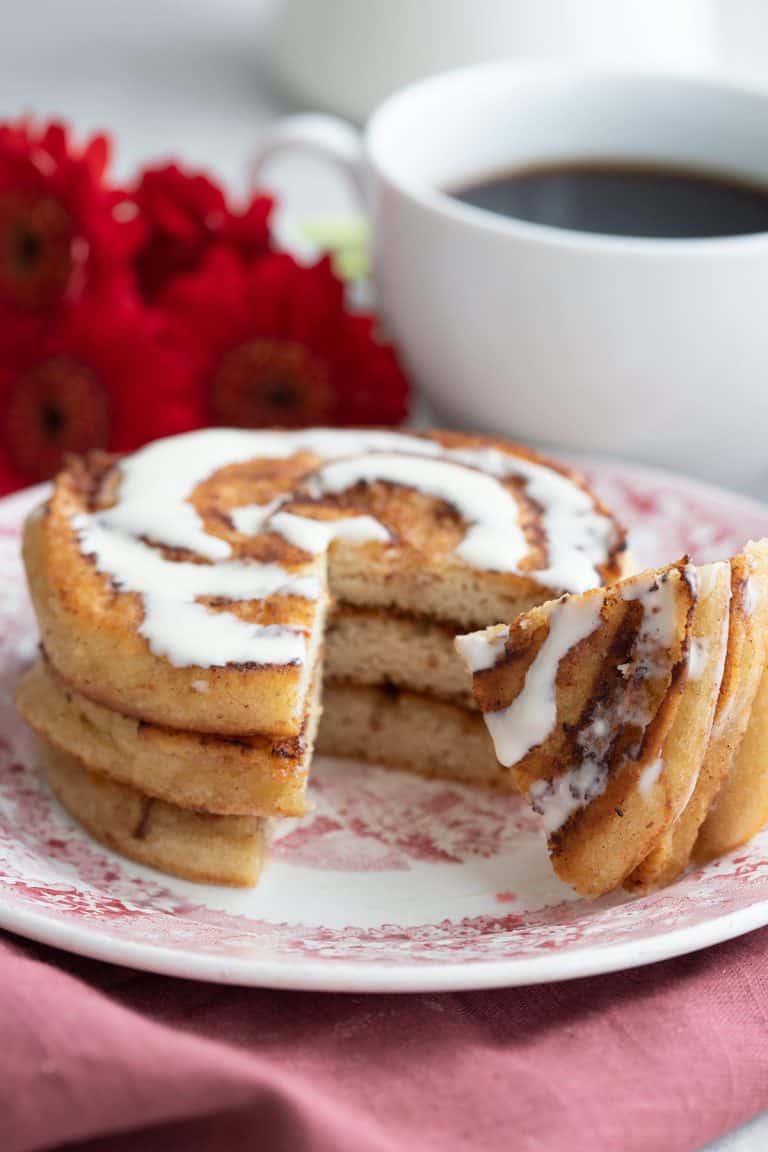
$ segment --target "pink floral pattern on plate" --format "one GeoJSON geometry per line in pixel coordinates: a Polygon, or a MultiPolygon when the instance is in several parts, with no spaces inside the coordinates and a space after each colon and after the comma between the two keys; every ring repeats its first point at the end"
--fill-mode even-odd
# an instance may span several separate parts
{"type": "MultiPolygon", "coordinates": [[[[313,771],[314,812],[302,822],[284,825],[277,836],[273,861],[256,891],[244,893],[188,884],[131,864],[91,841],[56,804],[36,771],[33,741],[14,711],[11,692],[20,672],[34,657],[36,636],[19,557],[20,523],[41,494],[26,492],[0,502],[0,925],[77,951],[171,973],[247,983],[355,989],[468,987],[530,981],[604,970],[687,951],[768,922],[768,832],[724,860],[693,871],[669,889],[638,900],[617,895],[592,903],[577,899],[552,876],[535,818],[516,797],[507,798],[346,761],[318,760],[313,771]]],[[[589,476],[630,529],[632,547],[639,564],[661,563],[687,552],[699,560],[731,554],[749,538],[768,534],[768,507],[667,474],[591,463],[589,476]]]]}

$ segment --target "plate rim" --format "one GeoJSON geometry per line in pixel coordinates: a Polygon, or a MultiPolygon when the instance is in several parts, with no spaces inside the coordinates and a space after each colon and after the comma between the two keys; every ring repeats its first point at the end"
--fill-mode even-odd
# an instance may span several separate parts
{"type": "Polygon", "coordinates": [[[77,955],[155,974],[228,985],[286,990],[362,994],[402,992],[431,993],[532,986],[631,970],[690,954],[745,935],[768,925],[768,900],[762,900],[697,924],[642,938],[602,946],[592,944],[567,951],[516,959],[407,963],[376,962],[352,960],[272,959],[253,957],[227,957],[121,939],[80,924],[69,924],[29,909],[12,909],[0,903],[0,927],[25,938],[77,955]]]}

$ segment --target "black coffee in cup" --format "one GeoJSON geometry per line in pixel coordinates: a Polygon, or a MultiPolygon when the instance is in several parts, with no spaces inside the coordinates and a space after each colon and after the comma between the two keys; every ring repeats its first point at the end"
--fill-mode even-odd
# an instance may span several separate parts
{"type": "Polygon", "coordinates": [[[719,237],[768,232],[768,187],[719,174],[651,164],[602,160],[557,163],[521,168],[471,182],[450,191],[450,195],[462,202],[497,214],[539,224],[585,232],[640,237],[676,238],[719,237]]]}

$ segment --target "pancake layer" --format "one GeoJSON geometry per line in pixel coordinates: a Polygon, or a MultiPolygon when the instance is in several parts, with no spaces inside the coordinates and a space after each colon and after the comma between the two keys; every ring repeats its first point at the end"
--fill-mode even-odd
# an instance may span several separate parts
{"type": "Polygon", "coordinates": [[[319,715],[319,690],[311,702],[302,735],[290,738],[246,737],[235,739],[159,727],[115,712],[68,688],[44,661],[34,666],[19,683],[15,702],[23,718],[47,743],[77,759],[83,766],[174,805],[212,814],[241,815],[301,816],[307,811],[306,782],[319,715]]]}
{"type": "Polygon", "coordinates": [[[401,769],[421,775],[495,787],[507,791],[515,789],[509,774],[499,767],[480,715],[448,701],[411,691],[326,681],[324,689],[324,710],[317,741],[317,752],[337,756],[347,756],[401,769]]]}
{"type": "Polygon", "coordinates": [[[118,783],[83,767],[75,758],[41,742],[41,757],[51,790],[60,802],[91,835],[106,846],[140,863],[192,881],[235,886],[251,886],[256,884],[265,861],[268,836],[268,823],[259,817],[232,817],[203,815],[148,797],[128,785],[118,783]]]}
{"type": "Polygon", "coordinates": [[[454,647],[454,638],[460,627],[454,622],[380,608],[354,607],[342,602],[336,604],[329,617],[325,637],[324,672],[330,679],[365,685],[394,685],[455,702],[474,710],[477,706],[472,696],[466,671],[454,647]]]}

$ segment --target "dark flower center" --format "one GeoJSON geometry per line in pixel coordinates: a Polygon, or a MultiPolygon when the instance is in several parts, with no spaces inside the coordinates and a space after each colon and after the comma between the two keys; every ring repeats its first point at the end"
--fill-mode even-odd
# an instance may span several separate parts
{"type": "Polygon", "coordinates": [[[13,304],[28,306],[39,306],[53,303],[65,294],[72,272],[73,225],[69,215],[59,202],[50,198],[9,193],[0,197],[0,297],[13,304]]]}
{"type": "Polygon", "coordinates": [[[44,429],[50,437],[54,437],[63,430],[65,420],[61,409],[51,404],[44,403],[42,407],[41,412],[41,422],[44,429]]]}
{"type": "Polygon", "coordinates": [[[106,446],[109,427],[109,411],[108,398],[92,371],[85,365],[64,355],[41,362],[18,380],[12,393],[8,409],[5,429],[8,451],[15,465],[32,480],[49,478],[61,467],[65,454],[72,452],[78,453],[106,446]]]}
{"type": "Polygon", "coordinates": [[[229,349],[222,359],[212,382],[210,400],[215,420],[219,423],[243,427],[282,426],[300,426],[316,423],[328,417],[332,410],[334,398],[326,364],[303,345],[290,341],[260,339],[248,341],[229,349]]]}
{"type": "Polygon", "coordinates": [[[265,391],[264,398],[266,403],[278,409],[290,410],[301,404],[301,390],[296,387],[296,381],[289,379],[276,379],[269,383],[265,391]]]}
{"type": "Polygon", "coordinates": [[[17,266],[27,271],[33,271],[39,263],[43,248],[42,240],[40,235],[30,231],[19,230],[15,238],[16,249],[15,254],[17,266]]]}

